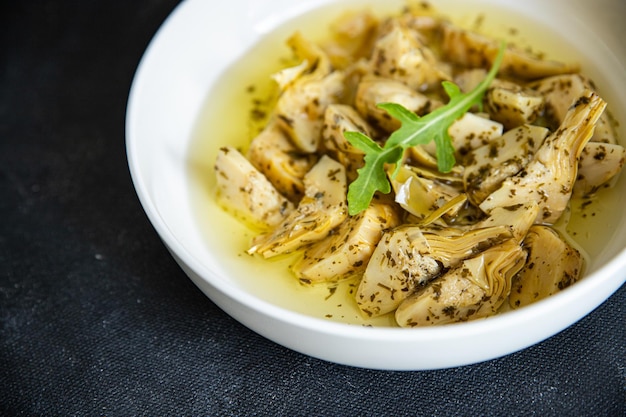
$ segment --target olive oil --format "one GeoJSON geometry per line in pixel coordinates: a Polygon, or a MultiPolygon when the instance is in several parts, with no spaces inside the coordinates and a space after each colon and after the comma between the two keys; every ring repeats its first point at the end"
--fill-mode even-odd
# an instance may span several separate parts
{"type": "MultiPolygon", "coordinates": [[[[226,274],[236,277],[236,284],[271,304],[309,316],[351,324],[373,326],[396,326],[392,314],[374,319],[365,318],[357,307],[353,296],[359,281],[349,280],[336,284],[309,286],[301,285],[289,271],[289,266],[297,258],[297,254],[274,260],[264,260],[246,253],[252,239],[257,233],[217,205],[215,198],[214,162],[219,148],[226,145],[234,146],[245,151],[250,141],[263,127],[277,94],[271,75],[279,70],[295,63],[284,41],[297,29],[307,37],[316,41],[323,39],[332,19],[344,12],[346,7],[343,3],[314,11],[292,20],[270,32],[225,71],[207,94],[206,103],[200,114],[188,152],[190,192],[198,226],[202,231],[210,250],[217,253],[226,274]]],[[[550,30],[523,16],[514,16],[491,5],[488,10],[479,14],[472,10],[470,2],[455,3],[454,11],[440,10],[457,24],[509,40],[524,48],[530,48],[551,58],[566,61],[579,55],[574,46],[550,30]],[[540,51],[533,45],[542,45],[540,51]]],[[[591,260],[588,271],[596,269],[606,241],[615,233],[614,227],[622,214],[625,197],[613,189],[604,189],[589,201],[573,201],[567,231],[586,253],[591,260]]],[[[384,10],[376,8],[376,12],[398,11],[387,4],[384,10]]],[[[355,4],[351,9],[358,10],[363,7],[355,4]]],[[[595,82],[602,88],[601,79],[595,82]]]]}

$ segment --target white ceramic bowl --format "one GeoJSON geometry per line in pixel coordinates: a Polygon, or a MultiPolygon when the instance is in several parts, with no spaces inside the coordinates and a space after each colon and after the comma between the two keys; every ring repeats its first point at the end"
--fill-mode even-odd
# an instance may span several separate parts
{"type": "MultiPolygon", "coordinates": [[[[587,234],[597,239],[592,245],[593,259],[583,280],[558,294],[526,308],[480,321],[429,328],[405,329],[386,327],[370,327],[333,321],[306,304],[307,297],[322,299],[319,294],[307,295],[287,278],[270,276],[272,270],[245,258],[240,242],[248,238],[246,229],[212,203],[212,166],[217,146],[228,141],[229,132],[208,135],[203,146],[197,144],[200,131],[207,132],[202,120],[229,105],[228,89],[241,89],[241,85],[228,85],[228,74],[233,64],[262,37],[291,19],[332,3],[335,10],[346,5],[380,4],[384,0],[355,2],[326,0],[290,1],[230,0],[226,2],[189,0],[180,4],[157,33],[140,63],[130,92],[127,117],[127,152],[132,177],[140,200],[152,224],[178,263],[201,290],[222,309],[244,325],[275,342],[308,355],[343,364],[377,369],[420,370],[466,365],[508,354],[537,343],[561,331],[592,311],[623,284],[626,276],[626,216],[619,214],[599,216],[590,223],[587,234]],[[286,295],[280,296],[263,284],[265,279],[281,283],[286,295]]],[[[534,25],[520,26],[522,32],[548,41],[546,47],[554,56],[566,50],[579,52],[586,73],[594,78],[615,116],[621,120],[621,137],[626,138],[626,95],[617,93],[626,87],[626,50],[622,40],[626,38],[620,16],[624,16],[625,6],[620,0],[589,1],[497,0],[465,0],[464,4],[482,11],[487,19],[496,8],[507,10],[506,14],[490,21],[513,26],[530,19],[542,35],[532,35],[534,25]],[[544,33],[554,33],[553,39],[544,33]]],[[[617,207],[626,206],[626,180],[623,174],[611,203],[617,207]]],[[[458,15],[465,13],[453,0],[432,2],[443,13],[458,15]]],[[[286,26],[275,40],[280,43],[293,27],[286,26]]],[[[384,2],[397,9],[403,2],[384,2]]],[[[313,25],[323,25],[319,18],[313,25]]]]}

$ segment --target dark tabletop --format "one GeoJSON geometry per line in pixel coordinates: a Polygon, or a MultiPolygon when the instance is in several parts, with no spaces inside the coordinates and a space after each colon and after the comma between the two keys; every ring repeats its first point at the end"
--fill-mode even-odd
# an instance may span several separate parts
{"type": "Polygon", "coordinates": [[[124,129],[126,102],[133,73],[149,40],[178,1],[172,0],[131,1],[3,1],[0,10],[1,49],[0,100],[0,415],[105,415],[109,416],[156,415],[451,415],[626,416],[625,287],[572,327],[542,343],[506,357],[471,366],[430,372],[387,372],[358,369],[320,361],[283,348],[251,332],[222,312],[195,287],[171,258],[143,212],[133,188],[126,162],[124,129]]]}

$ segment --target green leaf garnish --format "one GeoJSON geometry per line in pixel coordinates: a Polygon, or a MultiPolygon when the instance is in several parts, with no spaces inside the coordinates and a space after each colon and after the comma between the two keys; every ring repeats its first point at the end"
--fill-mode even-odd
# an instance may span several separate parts
{"type": "Polygon", "coordinates": [[[506,44],[502,42],[497,55],[490,70],[484,79],[470,92],[462,93],[456,84],[446,81],[441,83],[450,100],[447,104],[421,117],[397,103],[381,103],[376,105],[401,122],[401,127],[392,133],[382,147],[367,136],[359,132],[351,131],[343,134],[351,144],[365,153],[363,167],[359,169],[357,179],[350,184],[347,197],[350,215],[355,215],[368,207],[375,192],[390,193],[391,187],[385,169],[385,164],[395,164],[396,167],[392,177],[396,175],[406,150],[411,147],[435,141],[438,170],[443,173],[450,172],[456,162],[454,155],[455,151],[448,133],[449,126],[475,105],[480,105],[484,94],[496,76],[503,59],[506,44]]]}

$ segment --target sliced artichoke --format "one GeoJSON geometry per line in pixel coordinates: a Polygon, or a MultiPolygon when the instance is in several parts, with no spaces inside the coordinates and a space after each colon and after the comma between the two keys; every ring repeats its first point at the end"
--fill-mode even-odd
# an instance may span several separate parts
{"type": "Polygon", "coordinates": [[[329,75],[332,71],[332,65],[326,53],[318,46],[304,37],[301,32],[296,31],[291,37],[287,39],[287,44],[291,49],[298,60],[300,60],[300,64],[282,70],[271,76],[277,83],[282,92],[297,81],[302,82],[320,80],[329,75]]]}
{"type": "Polygon", "coordinates": [[[406,2],[404,13],[403,13],[395,19],[399,21],[405,26],[419,33],[421,37],[425,39],[427,43],[436,42],[437,37],[439,36],[441,17],[436,10],[429,3],[423,2],[406,2]]]}
{"type": "Polygon", "coordinates": [[[251,163],[261,172],[265,175],[279,192],[293,202],[299,201],[304,194],[304,188],[303,179],[306,173],[310,170],[317,160],[316,155],[301,153],[278,126],[275,121],[270,121],[263,131],[252,140],[246,156],[251,163]]]}
{"type": "Polygon", "coordinates": [[[335,159],[345,166],[348,180],[351,183],[357,176],[357,169],[362,167],[363,163],[363,151],[355,147],[345,138],[344,133],[348,131],[357,131],[371,137],[372,133],[372,129],[368,124],[353,107],[342,104],[332,104],[327,107],[325,114],[322,136],[323,140],[323,148],[335,159]]]}
{"type": "Polygon", "coordinates": [[[277,73],[273,77],[277,82],[281,90],[274,110],[277,123],[287,134],[299,150],[311,154],[317,150],[320,140],[324,114],[327,104],[338,102],[344,91],[344,74],[339,71],[333,71],[329,58],[322,49],[305,38],[299,31],[292,36],[288,40],[288,44],[294,52],[297,58],[301,60],[301,64],[277,73]]]}
{"type": "MultiPolygon", "coordinates": [[[[426,178],[421,176],[414,170],[410,166],[404,165],[399,170],[395,178],[390,178],[390,182],[394,190],[396,202],[419,221],[423,220],[461,194],[459,189],[438,180],[426,178]]],[[[457,214],[459,207],[451,207],[449,213],[451,215],[457,214]]]]}
{"type": "Polygon", "coordinates": [[[442,276],[436,279],[410,296],[400,304],[395,313],[396,322],[402,327],[410,327],[436,325],[458,322],[482,318],[496,314],[510,292],[512,277],[523,267],[526,255],[519,244],[511,239],[488,249],[476,256],[465,260],[442,276]]]}
{"type": "Polygon", "coordinates": [[[422,115],[429,112],[441,104],[418,92],[399,81],[381,77],[371,76],[367,76],[362,79],[358,85],[355,100],[355,106],[359,112],[366,120],[374,123],[383,129],[388,132],[392,132],[400,127],[399,121],[393,118],[385,111],[377,107],[378,103],[391,102],[399,104],[418,115],[422,115]]]}
{"type": "MultiPolygon", "coordinates": [[[[579,74],[564,74],[539,80],[529,85],[545,97],[546,105],[546,112],[553,123],[558,124],[562,123],[572,102],[578,97],[583,94],[586,89],[595,91],[595,87],[589,79],[579,74]]],[[[616,144],[616,136],[610,118],[609,114],[606,110],[597,121],[594,133],[590,141],[616,144]]]]}
{"type": "Polygon", "coordinates": [[[379,21],[377,17],[371,12],[367,11],[349,12],[342,15],[337,19],[333,21],[330,27],[332,35],[332,40],[321,45],[335,68],[346,68],[355,61],[359,59],[364,58],[368,55],[371,48],[379,21]]]}
{"type": "Polygon", "coordinates": [[[597,142],[589,142],[584,148],[579,160],[578,174],[574,189],[574,194],[581,196],[592,194],[618,174],[626,162],[626,149],[620,145],[597,142]]]}
{"type": "Polygon", "coordinates": [[[302,152],[313,153],[318,149],[323,125],[323,118],[326,108],[329,104],[339,102],[344,89],[343,80],[343,73],[336,71],[323,78],[296,82],[283,91],[277,101],[275,109],[276,119],[281,127],[289,136],[293,142],[302,152]]]}
{"type": "MultiPolygon", "coordinates": [[[[464,154],[471,150],[484,145],[501,136],[503,132],[503,125],[496,121],[489,119],[489,116],[483,113],[479,114],[468,112],[462,116],[451,124],[448,131],[453,146],[459,158],[464,154]]],[[[431,155],[436,155],[436,146],[433,140],[427,144],[417,146],[424,149],[431,155]]]]}
{"type": "Polygon", "coordinates": [[[461,71],[455,75],[454,79],[454,83],[458,85],[462,92],[466,93],[474,89],[478,84],[484,80],[487,74],[488,70],[484,68],[470,68],[461,71]]]}
{"type": "Polygon", "coordinates": [[[449,70],[421,40],[417,32],[401,24],[399,20],[395,20],[386,28],[386,32],[376,41],[372,50],[370,61],[374,74],[397,80],[417,91],[426,91],[438,87],[443,80],[450,80],[449,70]]]}
{"type": "Polygon", "coordinates": [[[292,203],[279,193],[269,180],[260,172],[237,150],[231,147],[223,147],[218,152],[214,168],[216,174],[218,203],[223,207],[241,217],[247,222],[256,227],[267,229],[279,224],[294,208],[292,203]]]}
{"type": "Polygon", "coordinates": [[[461,261],[474,255],[489,247],[512,237],[511,231],[508,226],[497,226],[472,230],[466,230],[458,228],[423,228],[407,225],[386,232],[378,244],[368,264],[356,294],[356,302],[362,312],[371,317],[382,315],[395,310],[405,298],[437,276],[445,269],[458,265],[461,261]]]}
{"type": "Polygon", "coordinates": [[[596,128],[590,142],[596,142],[612,144],[617,144],[617,137],[615,131],[613,127],[614,123],[612,120],[609,112],[605,110],[598,120],[596,124],[596,128]]]}
{"type": "Polygon", "coordinates": [[[428,242],[419,227],[401,227],[384,234],[373,253],[358,288],[356,295],[356,301],[360,310],[369,317],[374,317],[388,313],[396,309],[399,304],[419,287],[441,273],[443,266],[426,251],[425,255],[420,254],[422,250],[429,247],[428,242]]]}
{"type": "Polygon", "coordinates": [[[347,191],[345,168],[339,163],[324,155],[304,178],[305,194],[296,209],[289,214],[284,220],[268,233],[254,238],[252,247],[247,252],[251,254],[257,253],[267,258],[282,254],[289,253],[326,237],[331,230],[343,222],[347,217],[346,191],[347,191]]]}
{"type": "Polygon", "coordinates": [[[350,154],[354,153],[363,155],[363,151],[355,147],[345,138],[344,133],[347,131],[358,131],[368,136],[372,136],[372,129],[369,125],[353,107],[343,104],[332,104],[327,107],[325,114],[325,121],[323,133],[325,149],[334,151],[338,151],[350,154]]]}
{"type": "Polygon", "coordinates": [[[533,123],[544,110],[545,102],[543,95],[534,90],[523,87],[513,82],[500,80],[495,80],[485,94],[485,109],[493,119],[503,124],[506,130],[508,130],[521,125],[533,123]]]}
{"type": "MultiPolygon", "coordinates": [[[[443,22],[442,27],[442,52],[447,60],[470,68],[479,67],[487,67],[492,64],[497,54],[499,45],[498,41],[474,32],[462,29],[449,23],[443,22]]],[[[533,80],[550,76],[578,72],[579,64],[568,64],[549,60],[545,60],[526,51],[509,46],[505,52],[499,73],[526,80],[533,80]]]]}
{"type": "Polygon", "coordinates": [[[530,125],[523,125],[508,131],[500,137],[472,151],[467,155],[464,173],[465,190],[474,204],[478,205],[501,185],[504,180],[516,174],[528,164],[549,133],[547,128],[530,125]]]}
{"type": "Polygon", "coordinates": [[[313,283],[337,281],[363,273],[372,254],[384,231],[400,224],[400,218],[396,210],[388,204],[373,203],[367,209],[343,222],[335,231],[322,240],[315,243],[304,251],[303,257],[298,260],[291,268],[296,277],[303,283],[313,283]]]}
{"type": "Polygon", "coordinates": [[[605,109],[606,103],[596,94],[588,89],[572,105],[560,128],[555,132],[548,136],[536,153],[532,161],[521,171],[513,177],[509,177],[503,182],[502,186],[491,194],[480,204],[480,208],[487,213],[499,206],[509,206],[533,200],[539,204],[540,208],[536,223],[554,223],[564,211],[569,201],[577,175],[579,156],[592,135],[596,121],[605,109]]]}
{"type": "Polygon", "coordinates": [[[496,121],[490,119],[482,114],[478,114],[467,112],[453,123],[447,131],[457,152],[463,153],[489,143],[496,138],[500,137],[503,132],[503,125],[496,121]]]}
{"type": "Polygon", "coordinates": [[[485,219],[480,221],[471,227],[477,229],[498,226],[505,226],[509,227],[512,237],[520,244],[533,224],[539,211],[539,205],[532,200],[525,203],[506,207],[498,207],[491,211],[490,215],[485,219]]]}
{"type": "Polygon", "coordinates": [[[584,266],[584,260],[580,252],[562,239],[556,231],[549,227],[541,225],[533,225],[524,241],[524,246],[528,252],[528,259],[525,266],[513,280],[509,302],[512,308],[522,307],[554,294],[578,281],[582,274],[584,266]]]}
{"type": "Polygon", "coordinates": [[[553,118],[557,125],[562,123],[572,102],[585,91],[585,89],[593,90],[586,79],[581,74],[564,74],[544,78],[528,84],[528,86],[544,96],[546,104],[546,112],[553,118]]]}

